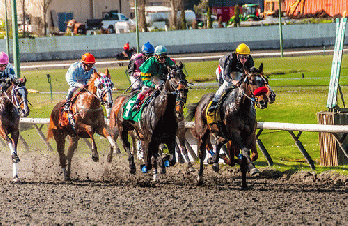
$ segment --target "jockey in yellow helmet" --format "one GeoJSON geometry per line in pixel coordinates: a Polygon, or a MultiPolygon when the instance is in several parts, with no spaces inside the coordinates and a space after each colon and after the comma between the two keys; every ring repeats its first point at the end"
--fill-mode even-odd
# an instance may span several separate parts
{"type": "Polygon", "coordinates": [[[215,95],[209,108],[208,112],[213,112],[217,107],[218,103],[223,95],[227,90],[232,88],[233,86],[237,84],[243,72],[243,68],[250,70],[254,65],[254,61],[250,54],[250,49],[248,45],[242,43],[236,48],[235,52],[226,55],[219,59],[219,65],[216,71],[218,81],[220,86],[215,95]]]}

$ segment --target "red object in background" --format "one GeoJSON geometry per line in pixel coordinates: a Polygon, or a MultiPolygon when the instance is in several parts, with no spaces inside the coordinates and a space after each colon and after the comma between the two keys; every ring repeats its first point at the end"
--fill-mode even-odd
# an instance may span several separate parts
{"type": "Polygon", "coordinates": [[[228,7],[212,7],[212,14],[216,15],[218,20],[219,20],[220,17],[222,17],[222,22],[228,22],[230,18],[234,15],[234,6],[230,6],[228,7]]]}
{"type": "MultiPolygon", "coordinates": [[[[342,16],[344,11],[348,12],[348,1],[346,0],[305,0],[303,6],[303,1],[298,5],[294,13],[296,15],[298,14],[297,13],[302,11],[304,13],[302,14],[312,13],[312,14],[318,11],[323,10],[331,16],[333,16],[339,13],[340,13],[342,16]]],[[[281,11],[285,10],[289,12],[290,7],[294,0],[285,0],[284,2],[286,7],[281,11]]],[[[278,8],[277,3],[275,9],[276,11],[278,8]]],[[[283,8],[283,3],[282,6],[283,8]]]]}
{"type": "Polygon", "coordinates": [[[129,50],[130,46],[129,47],[129,42],[127,42],[123,47],[123,49],[126,50],[124,51],[129,50]]]}

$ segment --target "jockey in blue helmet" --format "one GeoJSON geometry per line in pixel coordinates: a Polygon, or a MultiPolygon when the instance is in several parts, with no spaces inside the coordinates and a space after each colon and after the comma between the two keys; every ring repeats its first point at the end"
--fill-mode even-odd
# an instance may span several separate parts
{"type": "Polygon", "coordinates": [[[145,98],[146,93],[150,92],[154,89],[160,89],[163,85],[166,79],[167,70],[167,66],[172,66],[176,64],[172,59],[167,56],[167,49],[163,46],[160,45],[155,48],[154,55],[156,56],[150,58],[143,63],[140,67],[141,74],[141,78],[143,83],[142,91],[138,95],[137,99],[134,106],[132,110],[136,110],[139,106],[138,104],[145,98]]]}
{"type": "Polygon", "coordinates": [[[143,45],[141,49],[141,53],[135,54],[132,57],[129,63],[128,68],[128,72],[130,81],[132,85],[132,91],[141,89],[142,85],[141,76],[140,78],[141,73],[139,68],[148,58],[152,57],[152,56],[154,52],[154,48],[150,42],[148,42],[143,45]]]}

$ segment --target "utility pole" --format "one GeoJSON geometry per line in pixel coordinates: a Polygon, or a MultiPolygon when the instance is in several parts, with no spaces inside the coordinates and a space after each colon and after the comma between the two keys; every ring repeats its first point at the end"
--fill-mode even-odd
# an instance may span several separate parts
{"type": "Polygon", "coordinates": [[[8,17],[7,12],[7,0],[4,0],[5,10],[5,23],[6,39],[6,52],[8,56],[10,55],[10,51],[9,44],[10,41],[9,32],[8,17]]]}
{"type": "Polygon", "coordinates": [[[283,57],[283,39],[282,30],[281,13],[282,15],[281,6],[281,1],[283,0],[279,0],[279,29],[280,41],[280,45],[281,57],[283,57]]]}
{"type": "Polygon", "coordinates": [[[136,39],[137,53],[139,53],[139,35],[138,20],[138,15],[137,10],[138,12],[137,5],[137,0],[135,0],[135,8],[134,6],[135,10],[135,14],[136,26],[136,39]]]}
{"type": "Polygon", "coordinates": [[[13,59],[15,67],[15,72],[18,78],[19,76],[20,78],[20,58],[19,51],[18,32],[18,28],[17,17],[17,13],[16,0],[12,0],[11,8],[12,10],[12,21],[13,39],[13,59]]]}

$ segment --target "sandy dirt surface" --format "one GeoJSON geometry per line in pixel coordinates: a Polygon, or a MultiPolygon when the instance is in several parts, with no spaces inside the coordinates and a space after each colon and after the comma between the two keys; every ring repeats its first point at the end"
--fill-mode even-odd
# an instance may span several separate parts
{"type": "MultiPolygon", "coordinates": [[[[213,172],[207,164],[204,174],[205,183],[201,186],[195,186],[197,172],[187,173],[183,164],[167,168],[167,175],[160,175],[160,183],[153,183],[151,174],[145,174],[140,171],[138,162],[136,175],[129,175],[126,157],[122,154],[117,155],[111,164],[106,163],[106,156],[100,155],[100,161],[96,163],[92,161],[89,155],[76,153],[73,159],[72,181],[64,182],[60,173],[57,153],[50,153],[32,152],[20,153],[19,174],[22,183],[12,184],[12,168],[9,153],[2,150],[0,164],[0,225],[161,225],[344,225],[348,225],[348,178],[328,171],[318,175],[312,172],[298,172],[294,174],[283,174],[271,168],[260,168],[261,173],[255,177],[248,176],[249,189],[245,191],[240,190],[241,180],[239,167],[232,167],[222,165],[219,173],[213,172]]],[[[199,165],[194,165],[197,170],[199,165]]]]}

